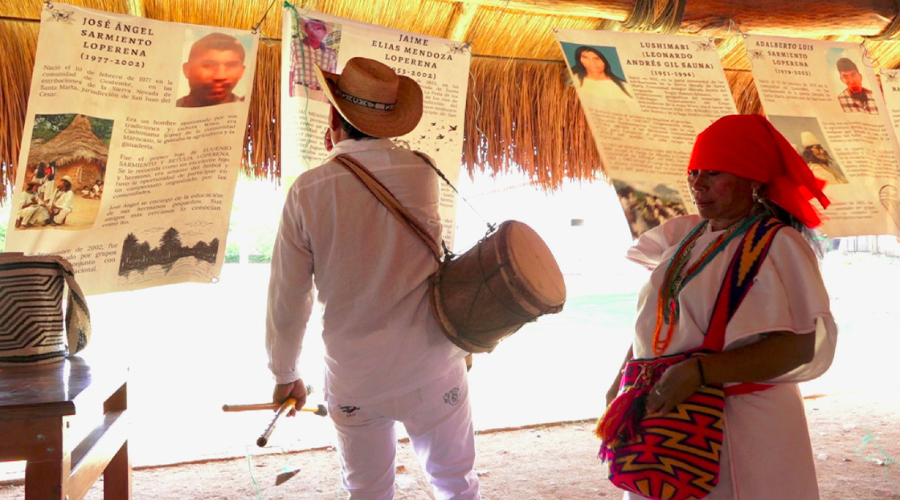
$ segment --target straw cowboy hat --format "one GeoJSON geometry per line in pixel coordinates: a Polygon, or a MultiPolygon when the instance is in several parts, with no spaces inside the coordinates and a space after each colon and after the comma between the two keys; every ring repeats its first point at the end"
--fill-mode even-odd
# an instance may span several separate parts
{"type": "Polygon", "coordinates": [[[397,75],[390,67],[370,59],[355,57],[347,62],[341,74],[334,74],[323,71],[318,65],[314,65],[318,81],[327,98],[347,121],[362,133],[375,137],[397,137],[407,134],[415,128],[421,118],[423,107],[423,95],[420,86],[413,80],[407,77],[397,75]]]}

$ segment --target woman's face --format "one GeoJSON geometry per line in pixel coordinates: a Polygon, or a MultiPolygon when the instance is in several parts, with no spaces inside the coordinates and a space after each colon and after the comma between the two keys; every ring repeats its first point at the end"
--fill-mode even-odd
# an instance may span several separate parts
{"type": "Polygon", "coordinates": [[[594,79],[602,79],[606,78],[605,70],[606,66],[603,60],[596,54],[590,51],[584,51],[579,59],[586,72],[586,77],[594,79]]]}
{"type": "Polygon", "coordinates": [[[710,225],[713,230],[718,230],[726,228],[749,215],[753,205],[753,190],[762,184],[754,181],[728,173],[705,170],[694,170],[689,172],[688,179],[691,195],[701,217],[710,221],[710,225]]]}

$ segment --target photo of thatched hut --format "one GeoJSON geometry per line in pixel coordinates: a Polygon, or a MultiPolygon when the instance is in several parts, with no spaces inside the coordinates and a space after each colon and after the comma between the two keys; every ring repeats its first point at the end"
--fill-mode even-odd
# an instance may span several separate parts
{"type": "Polygon", "coordinates": [[[112,120],[73,114],[36,115],[28,154],[23,189],[30,183],[39,183],[44,186],[41,196],[46,205],[46,209],[37,211],[17,229],[52,227],[73,230],[91,228],[99,211],[109,152],[109,144],[114,124],[112,120]],[[52,206],[62,204],[66,198],[69,205],[67,216],[55,221],[51,220],[52,206]],[[68,181],[68,189],[72,194],[66,197],[62,183],[68,181]]]}

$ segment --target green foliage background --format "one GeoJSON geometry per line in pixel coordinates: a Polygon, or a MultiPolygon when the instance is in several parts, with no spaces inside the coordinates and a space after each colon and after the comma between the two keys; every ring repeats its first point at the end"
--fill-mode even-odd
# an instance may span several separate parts
{"type": "Polygon", "coordinates": [[[9,219],[10,215],[11,207],[11,203],[7,202],[2,206],[0,206],[0,248],[5,248],[5,243],[7,231],[7,223],[9,219]]]}
{"type": "MultiPolygon", "coordinates": [[[[33,130],[32,140],[37,139],[41,139],[45,141],[49,141],[69,126],[76,116],[75,114],[58,114],[56,115],[36,115],[33,130]]],[[[107,147],[110,143],[113,126],[113,120],[91,117],[87,117],[93,132],[107,147]]]]}

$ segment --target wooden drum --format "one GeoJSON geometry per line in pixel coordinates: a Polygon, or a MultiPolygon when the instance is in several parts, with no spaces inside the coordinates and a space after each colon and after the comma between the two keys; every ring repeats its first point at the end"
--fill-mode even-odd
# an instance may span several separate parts
{"type": "Polygon", "coordinates": [[[447,337],[459,347],[470,352],[490,352],[506,337],[514,333],[524,325],[544,314],[561,312],[566,296],[565,284],[558,265],[547,246],[534,230],[522,222],[506,221],[494,232],[456,259],[443,263],[432,279],[430,287],[430,298],[434,315],[447,337]]]}

